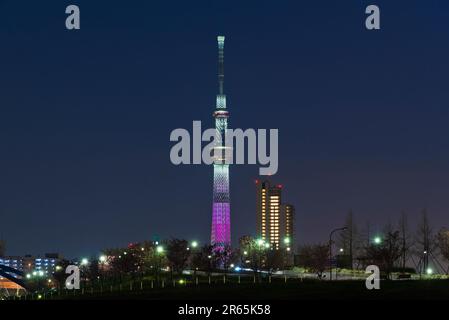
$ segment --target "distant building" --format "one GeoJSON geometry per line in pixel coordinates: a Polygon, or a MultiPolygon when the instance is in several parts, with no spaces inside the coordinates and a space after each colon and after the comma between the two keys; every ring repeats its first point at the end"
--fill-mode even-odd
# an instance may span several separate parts
{"type": "Polygon", "coordinates": [[[287,204],[282,204],[282,185],[273,185],[267,180],[264,181],[256,180],[256,199],[257,233],[258,237],[269,243],[271,249],[278,250],[281,248],[286,248],[289,252],[294,242],[294,221],[295,209],[293,205],[287,204]]]}
{"type": "Polygon", "coordinates": [[[47,274],[51,274],[56,271],[56,266],[59,261],[62,258],[58,255],[60,254],[52,253],[47,253],[43,258],[37,257],[34,264],[35,266],[35,271],[43,271],[47,274]]]}
{"type": "Polygon", "coordinates": [[[15,256],[11,256],[9,257],[0,257],[0,265],[2,265],[13,268],[17,270],[23,271],[23,257],[15,256]]]}
{"type": "Polygon", "coordinates": [[[36,257],[29,255],[22,256],[18,256],[0,257],[0,265],[2,265],[16,269],[22,271],[26,273],[39,272],[41,271],[45,274],[51,274],[56,271],[56,266],[61,259],[59,254],[48,253],[43,256],[45,257],[36,257]]]}

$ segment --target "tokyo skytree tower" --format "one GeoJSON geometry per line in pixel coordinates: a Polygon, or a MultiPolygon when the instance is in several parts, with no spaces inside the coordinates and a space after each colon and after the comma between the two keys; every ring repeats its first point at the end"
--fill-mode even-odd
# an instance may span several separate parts
{"type": "Polygon", "coordinates": [[[231,244],[230,225],[230,201],[229,178],[229,164],[226,163],[225,146],[225,136],[229,114],[226,108],[226,96],[224,93],[224,36],[217,36],[219,53],[218,58],[219,65],[218,74],[219,92],[216,99],[216,109],[213,115],[215,119],[216,136],[214,150],[214,166],[213,195],[212,222],[211,239],[211,244],[221,249],[231,244]]]}

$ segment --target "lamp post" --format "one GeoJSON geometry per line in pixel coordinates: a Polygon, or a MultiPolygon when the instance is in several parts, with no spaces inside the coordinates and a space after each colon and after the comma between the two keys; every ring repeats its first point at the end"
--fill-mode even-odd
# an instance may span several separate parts
{"type": "Polygon", "coordinates": [[[347,230],[349,228],[345,227],[340,227],[342,228],[337,228],[331,231],[330,235],[329,236],[329,253],[330,271],[330,281],[332,281],[332,237],[335,232],[347,230]]]}
{"type": "Polygon", "coordinates": [[[156,248],[157,261],[156,278],[158,284],[160,280],[160,270],[162,266],[162,257],[164,253],[164,247],[160,245],[159,244],[156,248]]]}
{"type": "Polygon", "coordinates": [[[255,273],[256,275],[257,273],[257,278],[258,282],[260,281],[259,276],[260,278],[260,273],[262,269],[262,257],[264,253],[264,250],[269,248],[270,246],[271,245],[267,242],[266,242],[261,238],[256,240],[256,248],[255,248],[257,255],[257,262],[254,262],[253,265],[257,268],[253,268],[255,273]]]}

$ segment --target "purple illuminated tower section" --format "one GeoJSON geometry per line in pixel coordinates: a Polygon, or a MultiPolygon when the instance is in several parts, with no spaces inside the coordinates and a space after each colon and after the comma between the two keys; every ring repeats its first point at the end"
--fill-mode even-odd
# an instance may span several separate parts
{"type": "Polygon", "coordinates": [[[229,114],[226,108],[226,97],[224,93],[224,43],[225,37],[218,35],[219,63],[218,77],[219,89],[219,93],[216,99],[216,109],[214,113],[216,133],[214,152],[214,170],[213,193],[212,223],[211,238],[211,244],[219,248],[223,248],[231,244],[230,225],[230,201],[229,178],[229,165],[226,160],[224,139],[227,128],[229,114]]]}

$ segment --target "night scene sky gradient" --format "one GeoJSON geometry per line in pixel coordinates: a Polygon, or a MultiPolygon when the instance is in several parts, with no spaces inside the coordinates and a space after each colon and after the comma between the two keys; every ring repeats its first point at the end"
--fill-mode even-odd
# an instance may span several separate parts
{"type": "MultiPolygon", "coordinates": [[[[170,161],[170,132],[176,128],[191,129],[193,119],[212,127],[217,89],[217,34],[225,35],[225,83],[231,128],[279,128],[279,171],[271,180],[284,186],[284,200],[295,205],[297,243],[325,242],[332,228],[341,226],[348,211],[352,209],[361,230],[368,220],[376,231],[389,222],[396,224],[403,209],[409,214],[410,229],[415,229],[422,209],[427,207],[433,228],[449,227],[449,4],[448,0],[292,1],[102,1],[36,1],[0,0],[0,233],[7,242],[7,254],[14,255],[59,252],[68,257],[96,254],[105,248],[126,245],[131,242],[171,236],[208,242],[210,235],[212,196],[212,166],[173,166],[170,161]],[[375,3],[381,7],[381,31],[365,30],[365,7],[375,3]],[[65,7],[75,3],[81,8],[81,31],[65,30],[65,7]]],[[[239,165],[230,169],[232,238],[235,245],[240,235],[255,234],[255,187],[259,167],[239,165]]]]}

